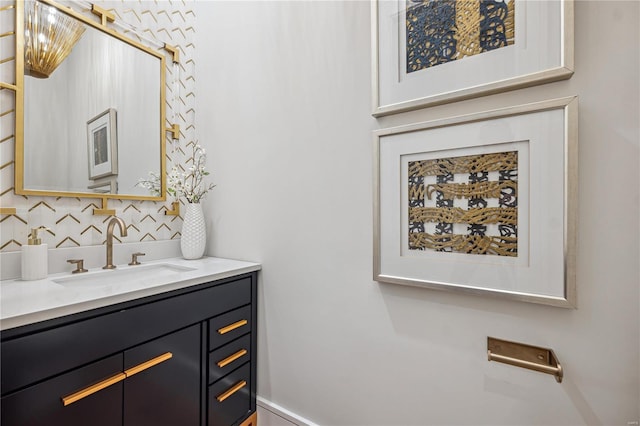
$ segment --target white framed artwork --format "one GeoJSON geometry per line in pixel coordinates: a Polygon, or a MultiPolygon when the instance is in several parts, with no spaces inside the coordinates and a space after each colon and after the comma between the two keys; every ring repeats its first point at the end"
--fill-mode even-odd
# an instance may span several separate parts
{"type": "Polygon", "coordinates": [[[372,114],[376,117],[564,79],[570,78],[573,73],[573,0],[532,1],[516,0],[485,1],[465,0],[377,0],[372,3],[372,114]]]}
{"type": "Polygon", "coordinates": [[[115,109],[110,108],[93,118],[87,122],[88,171],[89,179],[94,180],[104,177],[118,174],[117,121],[117,114],[115,109]]]}
{"type": "Polygon", "coordinates": [[[571,97],[382,130],[374,132],[375,169],[374,184],[374,277],[376,281],[495,296],[562,307],[575,307],[575,223],[577,167],[577,98],[571,97]]]}

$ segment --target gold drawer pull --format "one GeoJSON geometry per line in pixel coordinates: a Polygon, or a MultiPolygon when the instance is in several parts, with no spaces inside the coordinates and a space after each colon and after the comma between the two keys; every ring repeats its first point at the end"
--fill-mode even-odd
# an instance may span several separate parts
{"type": "Polygon", "coordinates": [[[172,352],[167,352],[152,359],[131,368],[127,369],[124,373],[127,378],[152,367],[163,362],[172,358],[172,352]]]}
{"type": "Polygon", "coordinates": [[[247,324],[249,322],[245,319],[243,319],[227,326],[221,328],[217,330],[219,332],[218,333],[222,335],[234,330],[247,324]]]}
{"type": "Polygon", "coordinates": [[[124,373],[120,373],[97,383],[87,387],[79,391],[62,398],[63,405],[67,406],[90,395],[95,393],[110,386],[119,382],[123,380],[127,377],[124,373]]]}
{"type": "Polygon", "coordinates": [[[115,375],[79,391],[62,398],[63,405],[66,406],[97,392],[136,374],[172,358],[172,353],[168,352],[115,375]]]}
{"type": "Polygon", "coordinates": [[[218,362],[217,363],[218,367],[221,368],[233,362],[248,353],[246,349],[241,349],[241,350],[218,362]]]}
{"type": "Polygon", "coordinates": [[[247,382],[243,380],[238,383],[231,388],[226,391],[215,398],[219,401],[217,402],[222,402],[229,397],[241,389],[245,386],[246,386],[247,382]]]}

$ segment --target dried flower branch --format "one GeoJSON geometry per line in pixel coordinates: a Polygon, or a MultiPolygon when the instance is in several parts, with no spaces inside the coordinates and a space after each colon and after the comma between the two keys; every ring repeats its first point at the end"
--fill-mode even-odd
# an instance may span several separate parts
{"type": "MultiPolygon", "coordinates": [[[[175,165],[171,170],[167,177],[167,193],[177,198],[183,197],[190,203],[199,203],[209,190],[214,188],[215,184],[205,184],[204,177],[210,174],[206,169],[205,165],[206,161],[206,152],[199,144],[193,143],[191,156],[187,159],[187,163],[192,163],[186,171],[181,173],[175,165]]],[[[140,179],[137,184],[149,190],[153,195],[158,196],[161,194],[160,189],[160,176],[150,171],[150,180],[140,179]]]]}

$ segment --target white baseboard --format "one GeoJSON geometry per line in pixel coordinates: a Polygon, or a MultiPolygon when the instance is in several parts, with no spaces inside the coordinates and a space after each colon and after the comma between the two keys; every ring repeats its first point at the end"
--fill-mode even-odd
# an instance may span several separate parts
{"type": "Polygon", "coordinates": [[[298,426],[318,426],[318,425],[309,420],[290,411],[289,410],[259,396],[257,396],[257,405],[264,409],[269,411],[281,417],[298,426]]]}

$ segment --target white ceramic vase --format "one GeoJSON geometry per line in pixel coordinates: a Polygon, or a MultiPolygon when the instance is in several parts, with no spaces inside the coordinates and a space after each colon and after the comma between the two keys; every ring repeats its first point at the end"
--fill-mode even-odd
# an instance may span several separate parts
{"type": "Polygon", "coordinates": [[[202,257],[205,251],[206,239],[206,229],[201,203],[186,203],[186,211],[184,216],[181,237],[181,248],[182,254],[185,259],[198,259],[202,257]]]}

